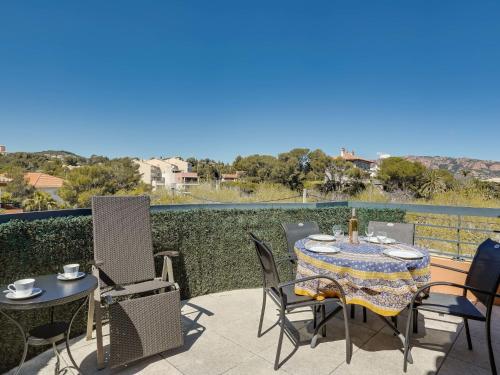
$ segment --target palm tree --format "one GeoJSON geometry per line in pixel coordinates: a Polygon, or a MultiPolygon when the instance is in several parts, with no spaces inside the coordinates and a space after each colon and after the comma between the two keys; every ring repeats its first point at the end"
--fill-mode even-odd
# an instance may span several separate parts
{"type": "Polygon", "coordinates": [[[48,193],[37,191],[35,191],[31,198],[25,199],[22,204],[24,211],[42,211],[54,209],[58,207],[57,203],[48,193]]]}
{"type": "Polygon", "coordinates": [[[424,181],[419,190],[420,195],[426,198],[430,198],[433,194],[445,192],[447,189],[446,181],[444,179],[443,175],[439,173],[435,170],[431,170],[426,173],[424,177],[424,181]]]}

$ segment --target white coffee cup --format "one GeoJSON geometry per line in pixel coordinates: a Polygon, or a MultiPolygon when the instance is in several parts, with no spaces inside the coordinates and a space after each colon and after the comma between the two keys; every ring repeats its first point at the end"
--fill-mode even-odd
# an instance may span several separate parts
{"type": "Polygon", "coordinates": [[[71,279],[71,278],[75,278],[78,276],[79,268],[79,264],[69,264],[63,266],[64,272],[64,277],[71,279]]]}
{"type": "Polygon", "coordinates": [[[7,288],[12,292],[13,292],[16,297],[26,297],[32,294],[33,287],[34,285],[35,279],[30,278],[28,279],[24,279],[18,280],[11,284],[9,284],[7,288]]]}

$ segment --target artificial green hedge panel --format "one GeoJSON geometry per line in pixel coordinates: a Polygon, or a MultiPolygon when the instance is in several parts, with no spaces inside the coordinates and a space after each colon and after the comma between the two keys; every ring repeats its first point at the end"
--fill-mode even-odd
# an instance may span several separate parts
{"type": "MultiPolygon", "coordinates": [[[[209,210],[166,211],[152,214],[153,236],[155,251],[174,249],[180,251],[180,256],[174,260],[174,271],[184,299],[210,293],[233,289],[257,287],[261,285],[261,276],[254,249],[247,234],[250,230],[270,244],[278,257],[286,254],[286,243],[280,226],[280,222],[317,221],[322,231],[330,234],[332,225],[337,224],[347,225],[351,209],[344,207],[315,209],[209,210]]],[[[0,284],[6,284],[20,278],[59,272],[63,264],[76,262],[85,265],[93,258],[91,217],[68,217],[26,222],[17,220],[0,225],[0,284]]],[[[16,365],[21,356],[22,348],[20,337],[14,326],[0,319],[0,352],[2,356],[0,371],[4,371],[16,365]]],[[[404,222],[404,210],[391,210],[359,209],[358,214],[362,232],[369,220],[404,222]]],[[[48,311],[38,311],[17,315],[25,326],[34,326],[48,319],[48,311]]],[[[81,313],[74,323],[73,333],[83,333],[86,315],[81,313]]],[[[59,307],[56,311],[56,317],[67,318],[69,313],[68,307],[59,307]]],[[[290,270],[282,269],[283,278],[290,277],[290,270]]],[[[157,261],[157,272],[161,270],[160,260],[157,261]]],[[[30,356],[37,352],[30,348],[30,356]]]]}

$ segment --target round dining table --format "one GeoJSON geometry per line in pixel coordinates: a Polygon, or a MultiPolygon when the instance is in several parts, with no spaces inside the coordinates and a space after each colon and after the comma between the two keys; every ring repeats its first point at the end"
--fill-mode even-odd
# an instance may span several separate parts
{"type": "MultiPolygon", "coordinates": [[[[56,374],[64,370],[59,368],[60,361],[65,359],[60,354],[56,346],[57,342],[65,340],[66,348],[72,366],[67,365],[66,368],[72,368],[76,370],[80,373],[80,369],[75,362],[70,350],[69,339],[72,324],[76,316],[88,300],[93,291],[97,288],[98,282],[96,277],[88,274],[81,278],[74,280],[63,281],[58,279],[56,274],[33,277],[35,280],[34,287],[42,289],[42,293],[31,298],[23,299],[8,299],[6,293],[0,293],[0,315],[5,317],[19,329],[24,346],[23,354],[20,362],[15,372],[15,375],[19,374],[26,358],[28,346],[52,345],[57,358],[56,369],[56,374]],[[50,308],[50,322],[40,325],[31,329],[27,332],[11,313],[13,311],[34,310],[32,309],[50,308]],[[74,310],[69,321],[54,321],[54,307],[67,304],[76,301],[81,301],[74,310]]],[[[8,289],[5,285],[1,290],[8,289]]]]}
{"type": "MultiPolygon", "coordinates": [[[[363,239],[354,244],[343,240],[327,242],[305,238],[295,242],[295,251],[297,258],[297,279],[305,278],[309,276],[325,275],[337,280],[343,290],[347,304],[364,306],[374,312],[390,328],[404,345],[405,339],[397,326],[396,316],[410,304],[412,298],[420,287],[430,282],[430,255],[428,250],[417,246],[399,243],[385,244],[369,242],[363,239]],[[408,250],[419,255],[417,259],[403,259],[391,256],[386,251],[391,249],[402,250],[408,250]],[[317,252],[309,250],[314,245],[326,246],[331,252],[317,252]],[[387,317],[392,317],[393,321],[388,320],[387,317]]],[[[315,279],[295,284],[295,294],[304,295],[319,299],[327,297],[338,297],[339,294],[334,285],[326,279],[315,279]]],[[[411,351],[408,355],[408,362],[413,363],[411,351]]]]}
{"type": "MultiPolygon", "coordinates": [[[[361,305],[382,316],[397,316],[410,302],[417,289],[430,281],[430,256],[428,250],[417,246],[399,243],[387,244],[371,243],[362,239],[358,244],[352,244],[344,240],[328,242],[317,241],[307,238],[296,241],[295,252],[297,256],[297,279],[315,275],[325,275],[336,279],[344,290],[347,303],[361,305]],[[385,249],[396,249],[416,251],[421,254],[422,258],[409,260],[392,257],[385,254],[385,249]],[[328,246],[339,252],[333,253],[317,253],[307,249],[317,244],[328,246]]],[[[305,282],[296,284],[295,293],[299,295],[306,295],[319,299],[338,295],[335,287],[325,279],[315,279],[305,282]]]]}

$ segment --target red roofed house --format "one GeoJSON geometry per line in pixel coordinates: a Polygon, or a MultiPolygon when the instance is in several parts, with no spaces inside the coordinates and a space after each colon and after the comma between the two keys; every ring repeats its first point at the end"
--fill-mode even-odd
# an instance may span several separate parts
{"type": "Polygon", "coordinates": [[[354,150],[350,152],[345,149],[346,148],[341,148],[341,150],[340,157],[345,160],[351,162],[356,166],[361,169],[368,171],[370,171],[370,169],[374,163],[374,161],[361,158],[356,155],[355,154],[354,150]]]}
{"type": "Polygon", "coordinates": [[[63,186],[64,180],[61,178],[38,172],[27,172],[24,176],[28,184],[32,186],[37,190],[45,192],[51,195],[55,200],[59,202],[63,200],[57,195],[58,190],[63,186]]]}

